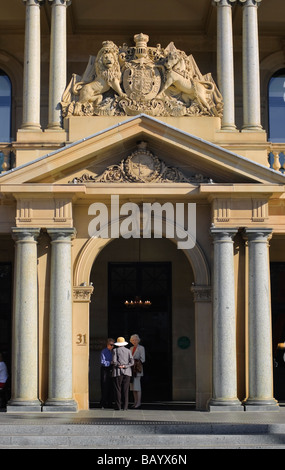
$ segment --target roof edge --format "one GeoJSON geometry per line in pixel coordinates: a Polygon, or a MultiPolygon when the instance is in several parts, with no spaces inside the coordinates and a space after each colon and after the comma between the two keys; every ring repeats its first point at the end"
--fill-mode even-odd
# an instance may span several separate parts
{"type": "Polygon", "coordinates": [[[195,135],[175,127],[156,118],[142,113],[135,116],[132,116],[123,121],[117,123],[95,133],[72,142],[59,149],[55,150],[35,159],[18,166],[0,174],[0,179],[30,166],[36,163],[44,160],[50,157],[72,148],[81,143],[92,139],[131,122],[141,119],[142,120],[148,120],[157,123],[163,127],[178,133],[210,147],[216,150],[221,151],[247,164],[250,164],[255,166],[270,173],[276,177],[277,175],[281,180],[285,181],[285,175],[280,172],[245,157],[195,135]]]}

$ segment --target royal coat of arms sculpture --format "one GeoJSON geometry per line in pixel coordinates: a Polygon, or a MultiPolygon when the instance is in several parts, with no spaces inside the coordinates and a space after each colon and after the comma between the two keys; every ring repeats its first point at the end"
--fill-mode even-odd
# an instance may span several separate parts
{"type": "Polygon", "coordinates": [[[135,47],[130,47],[125,44],[119,47],[111,41],[104,41],[101,49],[96,56],[90,56],[89,62],[83,76],[73,74],[70,82],[63,95],[62,102],[62,108],[63,116],[96,116],[103,115],[108,116],[135,115],[143,113],[153,116],[197,116],[204,115],[221,117],[223,110],[223,99],[211,75],[211,74],[202,75],[192,55],[188,56],[185,52],[178,50],[172,42],[164,49],[159,45],[152,47],[147,46],[149,38],[146,34],[141,33],[134,36],[135,47]]]}

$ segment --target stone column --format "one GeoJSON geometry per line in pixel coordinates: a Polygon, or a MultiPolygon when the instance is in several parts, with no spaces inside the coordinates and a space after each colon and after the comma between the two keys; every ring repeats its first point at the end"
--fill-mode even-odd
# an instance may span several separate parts
{"type": "Polygon", "coordinates": [[[262,131],[261,121],[260,100],[260,80],[259,57],[259,46],[258,27],[257,10],[259,3],[263,0],[239,0],[243,5],[243,130],[248,131],[262,131]]]}
{"type": "Polygon", "coordinates": [[[241,404],[237,397],[236,337],[236,320],[235,297],[234,271],[233,250],[233,238],[237,231],[236,229],[211,228],[211,233],[213,238],[214,250],[213,283],[213,394],[209,404],[210,411],[243,411],[241,404]]]}
{"type": "Polygon", "coordinates": [[[248,354],[249,362],[248,366],[249,384],[248,397],[245,402],[245,409],[248,411],[270,411],[279,410],[278,404],[273,397],[273,369],[272,346],[271,311],[270,284],[269,249],[269,245],[268,240],[271,235],[272,229],[252,229],[248,228],[244,231],[248,242],[248,263],[249,267],[248,280],[248,354]]]}
{"type": "Polygon", "coordinates": [[[222,130],[236,131],[235,118],[235,108],[234,85],[233,47],[232,18],[232,8],[231,3],[233,3],[237,0],[214,0],[217,6],[217,64],[218,84],[224,100],[224,105],[222,123],[222,130]]]}
{"type": "Polygon", "coordinates": [[[77,411],[77,403],[73,398],[72,375],[72,299],[73,295],[72,276],[72,264],[71,249],[72,239],[75,234],[75,229],[71,228],[56,228],[47,230],[51,238],[51,265],[50,288],[50,309],[49,332],[49,375],[48,398],[43,408],[43,411],[77,411]]]}
{"type": "Polygon", "coordinates": [[[62,126],[61,105],[62,95],[66,87],[66,9],[71,4],[71,0],[49,0],[51,3],[51,31],[50,54],[50,66],[49,89],[49,102],[48,125],[48,130],[61,130],[62,126]]]}
{"type": "Polygon", "coordinates": [[[12,395],[7,407],[7,412],[28,412],[41,411],[41,404],[38,398],[38,297],[37,274],[37,238],[41,229],[35,228],[13,228],[12,233],[16,244],[15,253],[14,290],[13,332],[12,345],[12,395]]]}
{"type": "Polygon", "coordinates": [[[35,130],[41,130],[40,121],[40,70],[41,66],[40,57],[40,46],[41,42],[40,33],[40,6],[45,0],[23,0],[26,4],[25,42],[24,59],[24,75],[23,79],[24,83],[23,88],[23,116],[22,129],[34,131],[35,130]]]}

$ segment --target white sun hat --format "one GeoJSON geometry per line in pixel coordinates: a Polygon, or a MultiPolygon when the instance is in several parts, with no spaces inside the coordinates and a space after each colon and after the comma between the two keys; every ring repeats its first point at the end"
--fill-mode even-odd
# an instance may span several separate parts
{"type": "Polygon", "coordinates": [[[113,343],[117,346],[125,346],[129,343],[127,342],[126,342],[124,337],[118,337],[117,340],[117,342],[113,343]]]}

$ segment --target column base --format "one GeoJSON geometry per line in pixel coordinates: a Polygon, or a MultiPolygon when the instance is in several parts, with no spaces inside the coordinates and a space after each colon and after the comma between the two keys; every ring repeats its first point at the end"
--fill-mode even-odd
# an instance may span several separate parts
{"type": "Polygon", "coordinates": [[[65,132],[65,131],[62,126],[58,123],[53,123],[55,124],[48,124],[48,125],[44,132],[65,132]]]}
{"type": "Polygon", "coordinates": [[[70,400],[64,400],[48,399],[43,406],[42,409],[43,412],[77,412],[78,410],[78,406],[76,401],[72,399],[70,400]]]}
{"type": "Polygon", "coordinates": [[[244,411],[244,409],[241,403],[238,399],[227,400],[211,399],[208,404],[208,410],[211,412],[225,412],[223,411],[232,412],[239,412],[244,411]]]}
{"type": "Polygon", "coordinates": [[[29,131],[33,132],[35,131],[42,132],[42,129],[40,124],[28,123],[27,124],[23,124],[21,128],[17,131],[29,131]]]}
{"type": "Polygon", "coordinates": [[[273,398],[271,399],[266,400],[250,399],[246,400],[243,404],[244,404],[245,411],[255,412],[256,411],[260,412],[261,411],[280,411],[280,408],[278,402],[273,398]]]}
{"type": "Polygon", "coordinates": [[[265,130],[261,127],[263,126],[255,125],[249,125],[247,126],[243,126],[241,132],[261,132],[265,133],[265,130]]]}
{"type": "Polygon", "coordinates": [[[41,412],[42,408],[42,403],[38,400],[33,400],[29,401],[23,400],[11,399],[7,404],[7,413],[26,413],[24,412],[30,413],[37,412],[41,412]]]}
{"type": "Polygon", "coordinates": [[[239,131],[235,125],[225,124],[223,125],[222,123],[221,127],[220,132],[239,132],[239,131]]]}

